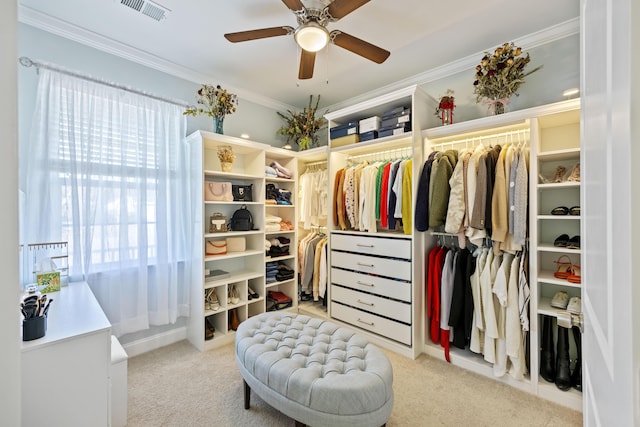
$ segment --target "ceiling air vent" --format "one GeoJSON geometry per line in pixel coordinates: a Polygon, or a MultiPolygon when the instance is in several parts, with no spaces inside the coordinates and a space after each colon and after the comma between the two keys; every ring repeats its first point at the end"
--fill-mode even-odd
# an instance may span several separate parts
{"type": "Polygon", "coordinates": [[[120,3],[157,21],[164,19],[170,11],[170,10],[158,4],[148,0],[120,0],[120,3]]]}

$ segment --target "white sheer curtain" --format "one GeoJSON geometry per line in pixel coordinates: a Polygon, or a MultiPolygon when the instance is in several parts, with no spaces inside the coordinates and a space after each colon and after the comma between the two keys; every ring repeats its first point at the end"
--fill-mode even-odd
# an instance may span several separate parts
{"type": "Polygon", "coordinates": [[[87,280],[112,325],[114,334],[121,335],[146,329],[150,326],[174,323],[178,316],[188,315],[188,289],[191,267],[189,263],[191,246],[192,202],[189,198],[189,151],[185,141],[186,123],[180,107],[126,91],[41,68],[31,137],[20,161],[23,169],[21,187],[25,194],[23,221],[24,242],[69,241],[70,280],[87,280]]]}

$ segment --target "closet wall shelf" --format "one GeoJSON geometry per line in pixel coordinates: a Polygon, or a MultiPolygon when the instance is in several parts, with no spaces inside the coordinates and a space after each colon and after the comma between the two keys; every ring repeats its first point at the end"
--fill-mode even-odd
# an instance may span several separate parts
{"type": "Polygon", "coordinates": [[[205,281],[204,285],[204,289],[216,287],[223,285],[242,281],[265,276],[262,271],[259,272],[251,271],[248,272],[231,272],[230,276],[223,278],[215,280],[209,281],[205,281]]]}
{"type": "Polygon", "coordinates": [[[262,255],[264,251],[260,250],[249,250],[241,252],[233,252],[221,255],[211,255],[205,256],[204,261],[214,261],[228,259],[236,258],[240,257],[256,255],[262,255]]]}
{"type": "Polygon", "coordinates": [[[259,230],[251,230],[249,231],[233,231],[218,233],[208,233],[204,234],[204,237],[209,239],[210,238],[220,238],[227,237],[242,236],[258,234],[263,234],[263,231],[259,230]]]}
{"type": "Polygon", "coordinates": [[[537,186],[539,190],[558,189],[571,188],[576,188],[580,187],[580,182],[563,182],[561,183],[552,183],[538,184],[538,186],[537,186]]]}
{"type": "Polygon", "coordinates": [[[265,234],[268,236],[278,235],[287,234],[291,234],[295,233],[295,230],[282,230],[280,231],[266,232],[265,234]]]}
{"type": "Polygon", "coordinates": [[[556,278],[553,271],[543,270],[538,273],[538,282],[541,282],[556,285],[571,287],[577,288],[581,288],[581,284],[575,284],[563,279],[556,278]]]}
{"type": "Polygon", "coordinates": [[[578,215],[539,215],[538,214],[537,219],[542,220],[579,220],[582,218],[578,215]]]}
{"type": "Polygon", "coordinates": [[[205,201],[204,203],[207,205],[238,205],[238,207],[242,206],[243,205],[259,205],[263,204],[260,202],[256,202],[234,201],[205,201]]]}
{"type": "Polygon", "coordinates": [[[368,154],[373,154],[378,151],[387,151],[395,149],[411,148],[413,132],[407,132],[400,135],[394,135],[375,139],[367,141],[335,148],[331,148],[331,152],[338,152],[351,155],[368,154]]]}
{"type": "Polygon", "coordinates": [[[283,260],[291,259],[295,258],[295,255],[283,255],[285,256],[273,257],[267,256],[265,259],[266,262],[282,261],[283,260]]]}
{"type": "Polygon", "coordinates": [[[554,383],[550,383],[540,377],[538,385],[539,396],[553,402],[558,403],[577,411],[582,411],[582,393],[572,388],[570,390],[564,391],[559,390],[554,383]]]}
{"type": "Polygon", "coordinates": [[[557,150],[549,151],[545,151],[538,153],[538,158],[541,160],[546,162],[551,161],[557,161],[569,159],[573,159],[580,156],[580,148],[570,148],[568,149],[557,150]]]}
{"type": "Polygon", "coordinates": [[[268,176],[264,179],[268,182],[272,182],[289,183],[293,183],[296,181],[292,179],[291,179],[276,177],[270,177],[268,176]]]}
{"type": "Polygon", "coordinates": [[[268,208],[293,208],[296,206],[292,205],[287,205],[269,204],[265,204],[265,207],[268,208]]]}
{"type": "Polygon", "coordinates": [[[581,249],[569,249],[565,247],[557,247],[552,244],[538,244],[537,249],[538,247],[538,251],[543,252],[569,253],[570,254],[579,254],[581,253],[581,249]]]}
{"type": "Polygon", "coordinates": [[[295,281],[295,279],[291,279],[282,281],[277,282],[269,283],[266,284],[266,288],[270,288],[275,287],[286,284],[291,283],[295,281]]]}
{"type": "Polygon", "coordinates": [[[207,177],[217,177],[231,179],[262,179],[265,177],[262,175],[258,175],[241,173],[227,172],[218,171],[212,170],[206,170],[202,173],[207,177]]]}

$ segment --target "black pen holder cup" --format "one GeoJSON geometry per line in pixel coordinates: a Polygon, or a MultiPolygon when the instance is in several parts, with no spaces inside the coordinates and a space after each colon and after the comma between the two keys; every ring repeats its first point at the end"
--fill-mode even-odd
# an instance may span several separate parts
{"type": "Polygon", "coordinates": [[[47,316],[41,316],[39,317],[31,318],[23,320],[22,328],[23,332],[23,341],[29,341],[41,338],[45,335],[46,331],[47,321],[47,316]]]}

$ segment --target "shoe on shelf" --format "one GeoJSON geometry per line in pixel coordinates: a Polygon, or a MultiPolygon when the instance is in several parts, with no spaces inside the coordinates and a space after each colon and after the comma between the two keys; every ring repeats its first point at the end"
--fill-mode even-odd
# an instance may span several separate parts
{"type": "Polygon", "coordinates": [[[567,249],[580,249],[580,235],[575,235],[577,236],[574,236],[570,239],[567,240],[567,244],[566,245],[567,249]]]}
{"type": "Polygon", "coordinates": [[[207,300],[209,304],[209,309],[215,311],[219,310],[220,309],[220,305],[216,292],[214,288],[209,288],[209,293],[207,297],[207,300]]]}
{"type": "Polygon", "coordinates": [[[257,293],[254,291],[249,287],[248,288],[248,299],[258,299],[259,297],[258,293],[257,293]]]}
{"type": "Polygon", "coordinates": [[[572,274],[571,274],[567,277],[567,281],[571,283],[577,284],[581,284],[581,267],[577,265],[572,265],[572,274]]]}
{"type": "Polygon", "coordinates": [[[581,311],[581,298],[576,296],[570,298],[568,305],[566,309],[570,312],[574,314],[579,314],[581,311]]]}
{"type": "Polygon", "coordinates": [[[214,338],[214,334],[215,328],[214,328],[212,323],[214,323],[208,318],[210,317],[206,317],[204,322],[205,332],[205,340],[210,340],[214,338]]]}
{"type": "Polygon", "coordinates": [[[579,162],[574,165],[574,166],[568,178],[567,177],[567,181],[576,182],[580,182],[580,162],[579,162]]]}
{"type": "Polygon", "coordinates": [[[558,216],[561,215],[568,215],[569,213],[569,208],[565,206],[559,206],[557,207],[556,207],[551,210],[551,214],[554,215],[558,216]]]}
{"type": "Polygon", "coordinates": [[[574,216],[578,216],[581,214],[581,210],[580,206],[574,206],[570,208],[569,209],[568,214],[574,216]]]}
{"type": "Polygon", "coordinates": [[[558,291],[553,297],[551,301],[551,307],[566,310],[569,302],[569,297],[566,291],[558,291]]]}
{"type": "Polygon", "coordinates": [[[554,246],[557,247],[566,247],[569,240],[569,236],[567,234],[563,234],[559,236],[554,240],[554,246]]]}
{"type": "Polygon", "coordinates": [[[229,302],[234,305],[239,303],[240,299],[237,291],[235,285],[231,285],[229,288],[229,293],[228,298],[229,296],[229,302]]]}
{"type": "Polygon", "coordinates": [[[558,260],[554,261],[557,265],[557,269],[554,273],[554,277],[561,279],[567,279],[573,272],[572,268],[573,264],[570,258],[566,255],[563,255],[558,258],[558,260]]]}
{"type": "Polygon", "coordinates": [[[564,176],[566,173],[566,169],[564,166],[560,165],[558,167],[557,165],[555,176],[552,182],[555,183],[560,183],[564,181],[564,176]]]}

